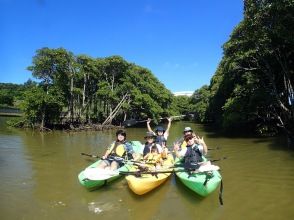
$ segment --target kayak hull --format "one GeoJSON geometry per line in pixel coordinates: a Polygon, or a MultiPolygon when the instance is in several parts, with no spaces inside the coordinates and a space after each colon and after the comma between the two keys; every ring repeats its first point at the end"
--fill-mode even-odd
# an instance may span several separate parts
{"type": "MultiPolygon", "coordinates": [[[[129,175],[125,177],[129,187],[134,193],[138,195],[142,195],[147,193],[158,187],[166,181],[171,174],[172,173],[159,173],[155,175],[153,174],[143,174],[139,177],[138,177],[134,175],[129,175]]],[[[163,167],[159,170],[162,171],[173,171],[169,167],[173,165],[174,162],[171,154],[164,162],[163,167]]],[[[134,167],[131,167],[130,171],[137,171],[137,168],[133,166],[134,167]]]]}
{"type": "MultiPolygon", "coordinates": [[[[176,173],[176,175],[181,182],[188,188],[199,195],[203,197],[207,196],[217,189],[221,182],[222,178],[219,172],[215,170],[212,171],[200,173],[177,172],[176,173]]],[[[174,170],[176,171],[184,168],[182,167],[174,170]]],[[[177,162],[177,165],[180,165],[182,163],[177,162]]]]}
{"type": "Polygon", "coordinates": [[[133,175],[130,175],[126,177],[127,182],[129,187],[134,193],[138,195],[142,195],[147,193],[161,185],[164,181],[165,182],[170,175],[170,173],[168,174],[158,174],[157,177],[150,174],[143,174],[142,177],[137,177],[133,175]]]}
{"type": "MultiPolygon", "coordinates": [[[[89,166],[84,170],[79,173],[78,178],[81,185],[90,190],[93,190],[112,182],[115,180],[119,179],[121,176],[120,174],[114,175],[109,176],[109,178],[102,180],[92,180],[87,178],[85,174],[85,170],[88,169],[97,167],[97,165],[102,161],[100,160],[97,161],[89,166]]],[[[120,171],[129,171],[130,167],[130,165],[124,165],[117,170],[120,171]]]]}
{"type": "MultiPolygon", "coordinates": [[[[87,167],[78,174],[78,179],[81,185],[88,189],[89,190],[94,190],[101,187],[118,179],[122,176],[117,172],[119,174],[115,175],[110,175],[109,178],[101,180],[92,180],[88,178],[87,179],[86,172],[87,169],[96,168],[98,165],[102,160],[99,160],[87,167]]],[[[140,154],[144,153],[143,152],[144,145],[140,144],[142,143],[138,141],[131,141],[130,143],[132,144],[134,152],[140,154]]],[[[131,165],[129,164],[125,164],[125,165],[116,170],[117,171],[124,171],[125,172],[130,170],[131,169],[131,165]]]]}

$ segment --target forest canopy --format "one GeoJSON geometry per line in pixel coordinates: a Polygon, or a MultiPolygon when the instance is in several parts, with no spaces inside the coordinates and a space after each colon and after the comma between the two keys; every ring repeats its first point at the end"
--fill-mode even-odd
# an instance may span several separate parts
{"type": "Polygon", "coordinates": [[[52,49],[48,48],[42,48],[36,51],[36,55],[33,58],[32,65],[28,67],[34,77],[40,81],[37,85],[26,92],[22,108],[28,120],[35,123],[40,122],[42,127],[49,123],[57,123],[60,119],[61,113],[69,122],[88,123],[117,124],[129,118],[157,118],[179,113],[173,111],[170,107],[173,100],[173,94],[147,69],[128,62],[119,56],[114,56],[103,58],[93,58],[86,55],[75,55],[71,52],[63,48],[52,49]]]}

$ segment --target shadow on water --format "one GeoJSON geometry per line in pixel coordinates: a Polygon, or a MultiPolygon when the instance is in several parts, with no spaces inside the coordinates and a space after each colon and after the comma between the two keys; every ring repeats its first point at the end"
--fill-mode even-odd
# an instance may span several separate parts
{"type": "Polygon", "coordinates": [[[95,190],[106,191],[104,192],[110,191],[117,187],[117,184],[121,182],[122,181],[124,181],[123,177],[119,177],[121,178],[118,178],[114,180],[109,183],[107,183],[99,187],[97,187],[90,191],[97,191],[95,190]]]}
{"type": "Polygon", "coordinates": [[[159,186],[148,192],[146,194],[140,195],[135,194],[128,186],[127,182],[126,184],[127,190],[128,191],[130,196],[135,200],[138,201],[142,201],[146,199],[154,197],[155,195],[159,193],[159,191],[161,191],[165,184],[168,184],[169,180],[167,180],[159,186]]]}
{"type": "Polygon", "coordinates": [[[223,138],[238,139],[242,138],[243,139],[254,139],[253,142],[257,144],[260,143],[268,143],[270,150],[277,150],[282,151],[280,150],[287,151],[292,151],[294,154],[294,148],[293,143],[291,144],[289,140],[286,136],[286,135],[281,134],[281,135],[267,137],[265,136],[259,136],[250,132],[233,132],[235,131],[229,132],[231,133],[221,131],[212,126],[206,124],[204,124],[200,126],[202,127],[202,128],[206,133],[207,138],[223,138]]]}
{"type": "Polygon", "coordinates": [[[293,144],[290,144],[288,138],[284,136],[277,136],[279,137],[272,138],[268,145],[269,149],[275,151],[284,151],[288,152],[288,154],[292,157],[294,157],[294,148],[293,144]]]}
{"type": "Polygon", "coordinates": [[[234,131],[226,132],[216,128],[217,127],[212,126],[208,124],[201,124],[202,129],[206,132],[208,137],[213,138],[220,138],[222,137],[235,139],[240,138],[258,138],[260,137],[248,131],[244,131],[242,132],[235,130],[237,131],[234,131]]]}
{"type": "Polygon", "coordinates": [[[187,200],[192,203],[202,203],[200,202],[206,198],[202,197],[186,187],[177,177],[173,177],[178,191],[180,195],[181,196],[187,200]]]}

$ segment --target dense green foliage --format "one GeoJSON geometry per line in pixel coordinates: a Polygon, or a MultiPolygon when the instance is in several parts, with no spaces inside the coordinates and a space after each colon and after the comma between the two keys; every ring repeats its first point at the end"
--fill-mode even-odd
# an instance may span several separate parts
{"type": "MultiPolygon", "coordinates": [[[[207,111],[209,103],[210,93],[208,86],[207,87],[206,85],[195,91],[190,99],[190,105],[192,105],[195,112],[195,118],[197,121],[202,123],[209,122],[208,120],[207,111]],[[196,108],[196,112],[195,110],[196,108]]],[[[192,109],[191,111],[193,111],[192,109]]]]}
{"type": "Polygon", "coordinates": [[[17,102],[22,99],[23,91],[24,93],[25,88],[23,85],[19,85],[10,83],[0,83],[0,105],[3,106],[13,106],[17,104],[15,102],[19,103],[17,102]]]}
{"type": "Polygon", "coordinates": [[[175,113],[172,115],[177,115],[178,112],[180,115],[184,115],[189,116],[189,114],[193,112],[195,108],[193,104],[191,102],[191,98],[187,96],[174,96],[172,104],[171,109],[173,109],[175,113]]]}
{"type": "Polygon", "coordinates": [[[208,90],[205,88],[196,92],[196,96],[201,98],[193,100],[197,107],[195,111],[199,113],[201,121],[213,121],[219,126],[228,131],[244,129],[250,129],[262,134],[275,134],[281,128],[293,137],[294,131],[294,108],[293,95],[294,71],[293,67],[294,55],[294,2],[291,0],[246,0],[244,3],[244,18],[234,30],[228,42],[223,45],[224,55],[212,79],[208,90]]]}
{"type": "Polygon", "coordinates": [[[22,108],[28,121],[33,124],[40,123],[42,127],[48,124],[57,123],[63,121],[82,123],[88,123],[97,122],[107,124],[113,123],[118,124],[124,120],[130,118],[136,118],[140,119],[149,117],[154,118],[158,118],[179,112],[171,109],[173,99],[173,95],[165,87],[149,70],[128,62],[119,56],[114,56],[103,58],[94,58],[84,55],[75,56],[74,54],[62,48],[53,49],[47,48],[43,48],[36,51],[36,55],[33,58],[32,65],[27,68],[40,82],[25,93],[22,108]]]}
{"type": "Polygon", "coordinates": [[[41,86],[36,86],[27,90],[24,94],[25,99],[21,104],[21,108],[25,114],[26,119],[31,123],[34,128],[35,124],[41,123],[41,127],[43,128],[45,124],[51,123],[58,122],[62,110],[63,102],[63,97],[61,92],[57,89],[53,87],[49,88],[48,92],[47,94],[41,86]]]}
{"type": "Polygon", "coordinates": [[[22,85],[20,84],[4,83],[0,83],[0,106],[6,106],[15,107],[19,107],[19,105],[23,100],[24,96],[24,92],[28,89],[36,85],[37,83],[32,81],[30,78],[29,80],[22,85]]]}

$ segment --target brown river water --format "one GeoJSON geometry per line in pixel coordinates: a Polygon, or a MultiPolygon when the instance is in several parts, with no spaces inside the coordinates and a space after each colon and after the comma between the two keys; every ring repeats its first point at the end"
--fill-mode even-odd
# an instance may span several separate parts
{"type": "MultiPolygon", "coordinates": [[[[122,178],[95,191],[88,191],[79,184],[77,177],[78,173],[87,166],[96,160],[81,155],[81,152],[100,155],[104,153],[105,149],[113,140],[115,136],[115,131],[69,133],[58,131],[43,134],[38,132],[20,130],[7,128],[4,123],[8,118],[0,117],[0,207],[1,219],[26,219],[30,220],[37,219],[130,219],[154,220],[177,219],[247,219],[294,219],[294,151],[288,148],[286,142],[278,138],[268,138],[226,137],[214,132],[208,132],[203,126],[188,122],[173,122],[171,130],[168,145],[172,146],[173,141],[180,137],[185,126],[190,126],[196,131],[198,135],[203,136],[207,144],[211,148],[219,147],[221,149],[209,151],[208,156],[213,159],[227,157],[227,159],[214,163],[220,166],[224,185],[223,197],[224,205],[220,205],[218,198],[218,189],[206,198],[200,197],[185,187],[172,175],[162,186],[143,196],[137,196],[129,190],[126,181],[122,178]]],[[[127,128],[128,139],[144,141],[146,128],[127,128]]]]}

